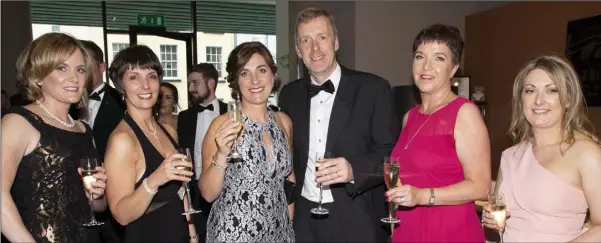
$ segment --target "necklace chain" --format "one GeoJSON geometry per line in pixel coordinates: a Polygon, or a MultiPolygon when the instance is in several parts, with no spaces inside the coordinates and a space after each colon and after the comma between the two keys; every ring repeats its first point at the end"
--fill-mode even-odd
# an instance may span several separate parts
{"type": "Polygon", "coordinates": [[[418,129],[414,134],[407,144],[406,144],[404,148],[405,150],[409,148],[408,147],[413,140],[421,130],[422,128],[428,121],[433,114],[430,114],[424,122],[418,129]]]}
{"type": "Polygon", "coordinates": [[[154,126],[154,119],[152,123],[152,124],[154,128],[154,131],[147,130],[141,127],[143,126],[140,126],[141,129],[151,134],[156,140],[160,142],[159,138],[158,140],[157,132],[157,128],[155,124],[154,126]]]}
{"type": "MultiPolygon", "coordinates": [[[[414,134],[409,141],[404,147],[405,150],[408,149],[408,148],[411,143],[421,130],[423,127],[437,110],[437,109],[442,107],[451,102],[444,102],[443,105],[438,106],[438,108],[433,110],[428,116],[426,119],[414,134]]],[[[449,93],[446,94],[444,98],[446,99],[449,95],[449,93]]]]}
{"type": "Polygon", "coordinates": [[[53,114],[38,100],[36,100],[36,103],[52,118],[64,126],[68,128],[71,128],[75,126],[75,123],[71,116],[68,113],[67,115],[70,123],[68,123],[60,119],[53,114]]]}

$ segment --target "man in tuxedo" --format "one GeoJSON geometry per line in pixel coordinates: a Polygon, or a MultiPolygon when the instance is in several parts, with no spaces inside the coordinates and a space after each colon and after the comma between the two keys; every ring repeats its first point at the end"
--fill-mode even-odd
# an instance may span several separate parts
{"type": "Polygon", "coordinates": [[[103,159],[109,137],[114,129],[122,119],[126,108],[122,98],[121,94],[107,83],[103,82],[103,74],[107,67],[103,60],[104,55],[100,47],[91,41],[83,40],[81,41],[91,55],[94,62],[92,73],[93,77],[87,85],[88,93],[90,94],[88,98],[87,111],[83,113],[81,119],[92,127],[94,135],[94,143],[99,154],[103,159]]]}
{"type": "Polygon", "coordinates": [[[200,175],[202,166],[202,143],[207,130],[212,120],[222,114],[227,113],[227,105],[217,99],[215,93],[218,80],[218,73],[214,65],[209,63],[201,63],[191,67],[188,76],[188,88],[191,107],[179,113],[177,129],[180,147],[190,149],[194,165],[193,169],[195,174],[193,180],[189,183],[191,196],[194,205],[196,209],[200,209],[204,212],[193,215],[197,234],[202,242],[205,239],[206,227],[210,205],[201,197],[198,185],[198,179],[200,175]]]}
{"type": "MultiPolygon", "coordinates": [[[[126,108],[120,93],[107,83],[103,82],[103,74],[106,69],[106,65],[103,60],[104,55],[100,47],[91,41],[81,40],[82,44],[85,46],[93,61],[92,74],[92,78],[86,85],[89,94],[87,108],[79,111],[79,115],[80,119],[92,127],[94,142],[97,151],[102,159],[104,156],[109,136],[122,119],[126,108]]],[[[105,242],[120,242],[123,232],[123,228],[115,221],[108,210],[103,215],[99,215],[101,219],[105,219],[105,224],[100,230],[105,242]]]]}
{"type": "Polygon", "coordinates": [[[281,110],[290,116],[293,121],[293,141],[294,171],[297,177],[297,183],[294,189],[295,209],[294,225],[297,242],[382,242],[387,240],[386,228],[391,226],[380,223],[380,219],[386,215],[385,191],[382,167],[383,157],[389,156],[399,135],[397,120],[394,115],[392,92],[389,84],[386,80],[372,74],[348,69],[337,62],[335,52],[340,48],[333,16],[324,9],[310,8],[299,13],[296,23],[296,52],[309,70],[309,76],[291,82],[281,89],[279,98],[281,110]],[[323,207],[330,211],[326,217],[311,214],[311,209],[317,207],[320,197],[318,182],[323,184],[323,207]],[[317,153],[331,152],[332,157],[321,164],[319,171],[314,170],[317,153]]]}

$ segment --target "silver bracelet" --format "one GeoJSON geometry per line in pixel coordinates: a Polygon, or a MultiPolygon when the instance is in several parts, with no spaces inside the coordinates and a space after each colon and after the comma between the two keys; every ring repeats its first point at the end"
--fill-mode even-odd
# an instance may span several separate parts
{"type": "Polygon", "coordinates": [[[213,156],[212,159],[212,165],[217,168],[222,169],[227,168],[227,163],[226,161],[225,165],[218,165],[215,161],[215,156],[213,156]]]}
{"type": "Polygon", "coordinates": [[[154,195],[158,192],[158,189],[154,190],[154,191],[148,186],[147,182],[147,178],[145,178],[142,183],[144,188],[149,194],[154,195]]]}

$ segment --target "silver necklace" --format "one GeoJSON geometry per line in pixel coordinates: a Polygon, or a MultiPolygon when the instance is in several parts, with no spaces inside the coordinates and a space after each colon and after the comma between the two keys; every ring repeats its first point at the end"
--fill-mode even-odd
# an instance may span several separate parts
{"type": "Polygon", "coordinates": [[[70,122],[71,123],[68,123],[60,119],[53,114],[38,100],[36,100],[36,103],[52,118],[64,126],[68,128],[71,128],[75,126],[75,123],[71,116],[68,113],[68,118],[70,122]]]}
{"type": "Polygon", "coordinates": [[[407,151],[408,147],[413,140],[421,130],[423,127],[428,121],[433,114],[430,114],[424,122],[418,129],[414,134],[407,144],[404,147],[405,151],[406,149],[407,151]]]}
{"type": "Polygon", "coordinates": [[[152,124],[154,128],[154,131],[147,130],[141,127],[143,126],[140,126],[141,129],[151,134],[156,140],[160,142],[159,138],[158,140],[157,132],[157,128],[154,124],[154,119],[152,123],[152,124]]]}
{"type": "MultiPolygon", "coordinates": [[[[423,127],[428,121],[431,117],[437,110],[438,109],[434,109],[429,115],[422,125],[417,130],[409,141],[404,147],[405,150],[409,148],[408,147],[415,137],[416,137],[423,127]]],[[[439,108],[451,102],[445,102],[444,105],[439,106],[439,108]]],[[[446,99],[449,95],[449,93],[446,94],[444,98],[446,99]]],[[[452,99],[451,101],[453,101],[452,99]]]]}

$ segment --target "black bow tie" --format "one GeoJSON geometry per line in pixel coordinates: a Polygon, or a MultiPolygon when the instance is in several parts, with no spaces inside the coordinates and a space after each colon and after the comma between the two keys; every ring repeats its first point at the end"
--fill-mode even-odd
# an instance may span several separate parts
{"type": "Polygon", "coordinates": [[[214,108],[213,104],[209,104],[209,105],[205,107],[206,106],[198,105],[197,111],[198,109],[198,113],[200,113],[206,110],[208,110],[213,111],[214,109],[214,108]]]}
{"type": "Polygon", "coordinates": [[[319,85],[309,84],[308,90],[308,94],[310,98],[312,98],[316,95],[322,90],[331,94],[335,91],[335,88],[331,80],[327,80],[326,82],[321,85],[319,85]]]}
{"type": "Polygon", "coordinates": [[[101,101],[100,93],[101,95],[105,90],[106,86],[105,84],[105,87],[104,87],[100,90],[96,92],[94,92],[89,96],[89,100],[94,100],[101,101]]]}

